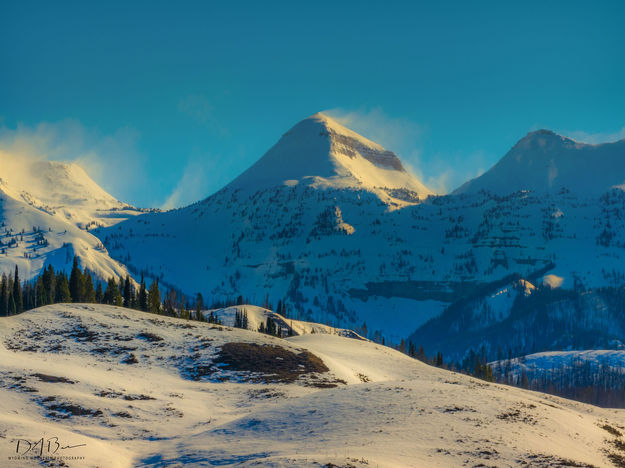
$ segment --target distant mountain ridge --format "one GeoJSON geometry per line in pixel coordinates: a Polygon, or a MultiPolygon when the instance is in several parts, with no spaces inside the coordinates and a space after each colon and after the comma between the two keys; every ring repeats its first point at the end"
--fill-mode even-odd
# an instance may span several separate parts
{"type": "MultiPolygon", "coordinates": [[[[97,229],[97,234],[112,254],[135,273],[160,278],[190,294],[201,291],[204,296],[218,301],[243,294],[260,304],[268,295],[273,301],[284,300],[294,317],[347,328],[378,330],[398,341],[468,294],[498,288],[508,289],[507,278],[535,278],[548,272],[557,276],[565,289],[578,282],[589,287],[618,283],[619,245],[625,245],[625,218],[618,215],[621,204],[625,214],[625,191],[601,191],[602,197],[558,189],[556,183],[542,194],[544,170],[536,161],[563,161],[579,151],[610,155],[621,146],[584,145],[546,131],[534,132],[519,142],[502,160],[504,168],[510,166],[511,179],[501,185],[501,193],[473,188],[482,178],[468,184],[467,190],[445,196],[435,196],[407,171],[398,156],[322,114],[316,114],[296,124],[254,165],[217,193],[188,207],[134,218],[110,228],[97,229]],[[540,166],[536,182],[517,168],[540,166]]],[[[512,304],[502,300],[498,312],[502,318],[508,315],[512,304]]],[[[570,177],[576,165],[559,175],[570,177]]]]}
{"type": "Polygon", "coordinates": [[[597,196],[614,187],[621,187],[625,182],[625,139],[615,142],[592,145],[578,142],[548,130],[540,130],[530,133],[522,139],[488,171],[480,176],[465,183],[456,190],[453,194],[474,193],[482,190],[499,195],[505,195],[521,190],[527,190],[539,193],[554,193],[564,189],[586,196],[597,196]]]}
{"type": "MultiPolygon", "coordinates": [[[[490,171],[449,195],[436,196],[405,168],[398,156],[322,114],[316,114],[295,125],[250,168],[218,192],[185,208],[143,214],[94,190],[72,194],[71,187],[89,186],[68,167],[56,167],[70,193],[34,190],[16,190],[12,179],[6,184],[4,208],[0,207],[0,219],[8,225],[0,240],[13,243],[0,263],[6,271],[18,262],[32,277],[45,262],[55,261],[55,267],[66,265],[76,253],[86,268],[112,274],[157,277],[165,289],[173,286],[189,297],[201,291],[207,303],[224,303],[243,294],[256,304],[283,301],[290,318],[313,321],[339,328],[352,328],[372,339],[384,336],[396,343],[408,336],[421,337],[422,344],[442,343],[459,333],[453,352],[460,357],[465,348],[484,338],[484,330],[502,330],[493,346],[515,333],[511,323],[539,323],[527,318],[517,322],[513,298],[518,297],[510,282],[526,280],[539,287],[547,273],[565,290],[625,286],[622,252],[625,247],[625,192],[620,187],[623,141],[599,146],[582,144],[547,131],[532,132],[520,141],[490,171]],[[47,231],[45,248],[36,245],[42,230],[47,231]],[[451,322],[425,326],[430,319],[444,320],[452,316],[451,322]],[[79,228],[86,224],[102,225],[88,232],[79,228]],[[462,330],[468,322],[475,333],[470,337],[462,330]]],[[[578,338],[551,329],[549,339],[565,346],[578,338]]],[[[578,312],[589,317],[601,306],[597,299],[578,312]]],[[[606,342],[625,341],[620,331],[606,342]]]]}

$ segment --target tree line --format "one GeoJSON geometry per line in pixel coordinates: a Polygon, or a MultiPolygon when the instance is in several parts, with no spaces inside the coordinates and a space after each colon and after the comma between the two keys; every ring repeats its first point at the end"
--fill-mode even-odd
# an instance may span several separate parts
{"type": "Polygon", "coordinates": [[[558,365],[553,364],[551,368],[541,368],[525,365],[525,357],[511,359],[507,359],[495,362],[494,375],[497,382],[551,394],[603,407],[618,408],[625,408],[625,370],[617,366],[612,366],[607,359],[599,359],[597,363],[577,357],[568,362],[563,362],[558,365]]]}
{"type": "Polygon", "coordinates": [[[111,277],[105,282],[95,278],[90,271],[81,269],[78,258],[74,257],[69,277],[64,270],[56,270],[50,265],[44,268],[39,276],[23,283],[20,279],[18,266],[15,267],[14,273],[3,274],[0,280],[0,316],[9,316],[42,306],[59,303],[95,303],[112,305],[160,314],[203,320],[201,312],[203,305],[202,295],[198,294],[195,300],[195,310],[191,311],[188,302],[185,307],[184,296],[179,302],[175,291],[168,291],[163,301],[159,286],[158,279],[154,279],[148,288],[142,274],[138,287],[128,274],[125,278],[111,277]]]}

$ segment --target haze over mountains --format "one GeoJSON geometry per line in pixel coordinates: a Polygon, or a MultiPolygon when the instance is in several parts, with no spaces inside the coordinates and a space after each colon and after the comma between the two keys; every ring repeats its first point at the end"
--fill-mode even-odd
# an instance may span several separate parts
{"type": "MultiPolygon", "coordinates": [[[[625,194],[620,188],[625,178],[625,141],[591,146],[543,130],[531,133],[517,143],[492,169],[446,196],[437,196],[406,170],[398,156],[322,114],[316,114],[292,127],[261,159],[224,188],[203,201],[173,211],[143,213],[111,198],[69,165],[56,171],[52,179],[34,178],[26,199],[19,188],[4,190],[5,204],[47,217],[26,223],[58,230],[66,224],[97,228],[91,231],[71,230],[93,242],[78,252],[85,266],[93,271],[122,272],[127,267],[137,280],[142,273],[190,296],[200,291],[209,302],[244,296],[256,303],[284,301],[291,316],[385,336],[395,343],[431,320],[445,320],[445,326],[428,324],[430,332],[415,335],[428,342],[443,342],[471,322],[472,340],[462,342],[465,348],[481,342],[485,328],[503,326],[502,340],[513,332],[512,315],[522,283],[540,287],[547,273],[565,290],[621,286],[625,281],[622,254],[625,243],[625,194]],[[82,187],[75,194],[52,190],[39,181],[60,178],[59,187],[82,187]],[[95,261],[85,254],[87,248],[102,255],[95,261]],[[98,266],[107,258],[108,271],[98,266]],[[460,300],[464,306],[446,310],[460,300]],[[65,224],[52,226],[52,218],[65,224]],[[104,243],[100,249],[93,234],[104,243]],[[57,207],[48,213],[46,206],[57,207]]],[[[18,259],[32,277],[47,260],[58,258],[62,242],[54,248],[39,250],[37,259],[23,259],[23,251],[8,249],[8,257],[0,257],[7,269],[18,259]]],[[[576,313],[593,318],[604,298],[596,296],[576,313]]],[[[16,232],[28,227],[14,215],[3,214],[3,221],[16,232]]],[[[621,340],[620,324],[605,340],[621,340]]],[[[550,338],[564,347],[573,343],[571,339],[550,338]]],[[[462,355],[462,349],[447,350],[462,355]]]]}

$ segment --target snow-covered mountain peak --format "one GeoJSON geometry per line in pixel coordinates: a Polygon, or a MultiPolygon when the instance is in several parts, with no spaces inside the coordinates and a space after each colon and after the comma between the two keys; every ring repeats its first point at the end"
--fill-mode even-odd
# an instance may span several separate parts
{"type": "Polygon", "coordinates": [[[301,121],[284,134],[278,142],[259,160],[230,184],[230,188],[246,190],[256,190],[284,185],[295,185],[302,183],[318,187],[355,188],[376,191],[376,189],[405,189],[416,193],[419,199],[433,193],[415,177],[406,170],[397,156],[376,143],[347,128],[325,114],[317,113],[301,121]]]}
{"type": "Polygon", "coordinates": [[[109,226],[142,213],[141,211],[117,200],[96,184],[78,164],[24,157],[0,151],[0,254],[0,272],[9,272],[18,265],[21,277],[28,279],[38,274],[44,266],[51,265],[57,269],[70,269],[74,255],[80,258],[81,265],[103,279],[124,276],[128,273],[124,266],[110,257],[100,241],[86,230],[96,226],[109,226]]]}
{"type": "Polygon", "coordinates": [[[330,135],[334,137],[346,137],[354,140],[353,144],[356,144],[368,147],[373,150],[382,152],[386,151],[381,145],[370,140],[346,127],[331,117],[323,113],[319,112],[305,119],[299,123],[309,122],[322,128],[330,135]]]}
{"type": "Polygon", "coordinates": [[[570,148],[578,145],[582,146],[586,143],[580,143],[547,129],[540,129],[535,131],[530,132],[515,145],[512,149],[521,149],[525,150],[532,149],[548,156],[550,152],[562,148],[570,148]]]}
{"type": "Polygon", "coordinates": [[[0,185],[4,193],[14,199],[25,203],[48,214],[62,219],[82,228],[88,228],[95,225],[111,225],[139,212],[133,207],[116,199],[94,182],[80,165],[73,162],[51,161],[41,159],[25,158],[0,151],[0,185]]]}
{"type": "Polygon", "coordinates": [[[515,144],[509,152],[484,174],[467,182],[457,189],[455,193],[475,193],[482,190],[500,195],[504,195],[523,190],[528,190],[538,193],[554,193],[565,189],[583,196],[597,196],[614,187],[621,187],[625,181],[625,139],[612,143],[592,144],[578,142],[549,130],[544,129],[529,133],[515,144]]]}

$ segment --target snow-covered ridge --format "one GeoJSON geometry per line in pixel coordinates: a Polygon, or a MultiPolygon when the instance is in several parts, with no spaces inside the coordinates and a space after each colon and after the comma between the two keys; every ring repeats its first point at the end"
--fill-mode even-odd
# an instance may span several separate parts
{"type": "Polygon", "coordinates": [[[97,226],[108,226],[141,213],[138,209],[117,200],[95,183],[78,163],[69,163],[57,161],[50,161],[17,156],[0,151],[0,187],[5,193],[13,198],[73,224],[84,229],[97,226]]]}
{"type": "Polygon", "coordinates": [[[309,334],[285,340],[249,331],[154,315],[116,307],[88,304],[56,304],[0,320],[0,426],[2,430],[0,457],[14,456],[17,439],[58,437],[61,444],[76,447],[61,454],[85,459],[64,459],[66,466],[161,467],[176,465],[207,466],[351,466],[357,468],[419,466],[612,466],[611,460],[624,456],[621,435],[625,430],[625,411],[606,410],[543,394],[490,383],[429,366],[393,350],[373,343],[324,334],[309,334]],[[297,362],[309,363],[311,359],[318,364],[313,372],[297,362]],[[239,355],[223,351],[231,348],[245,350],[239,355]]]}
{"type": "Polygon", "coordinates": [[[285,317],[268,309],[252,305],[242,305],[210,310],[203,312],[204,317],[208,319],[211,314],[224,325],[233,327],[235,326],[237,313],[245,316],[247,321],[247,329],[253,331],[258,331],[261,325],[266,323],[268,318],[272,319],[282,331],[283,336],[297,336],[309,334],[325,334],[357,339],[363,340],[365,339],[353,331],[348,329],[337,328],[322,324],[297,320],[285,317]]]}
{"type": "Polygon", "coordinates": [[[598,144],[581,143],[547,130],[539,130],[530,133],[516,143],[514,147],[486,173],[462,185],[454,193],[475,193],[482,190],[499,195],[505,195],[521,190],[529,190],[540,193],[554,193],[564,189],[584,196],[597,196],[614,187],[622,186],[625,182],[625,140],[610,143],[598,144]]]}
{"type": "MultiPolygon", "coordinates": [[[[510,363],[511,371],[515,374],[520,376],[522,372],[528,373],[545,371],[549,372],[555,369],[569,368],[575,366],[586,364],[590,365],[594,370],[598,370],[602,366],[607,366],[616,369],[625,371],[625,350],[621,349],[617,350],[586,350],[564,351],[553,351],[536,353],[512,359],[510,363]]],[[[490,364],[494,367],[506,365],[506,361],[495,361],[490,364]]]]}

